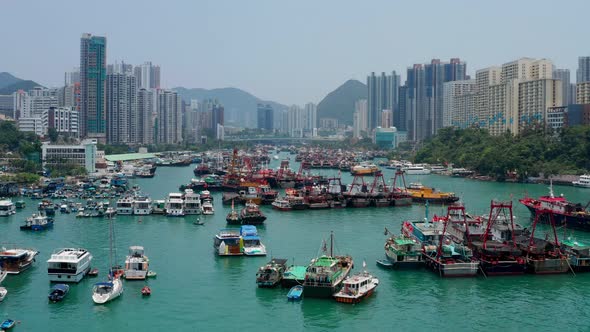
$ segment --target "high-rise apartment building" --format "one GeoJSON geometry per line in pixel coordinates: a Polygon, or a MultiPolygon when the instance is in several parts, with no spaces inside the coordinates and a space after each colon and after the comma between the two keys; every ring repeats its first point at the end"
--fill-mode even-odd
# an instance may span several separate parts
{"type": "Polygon", "coordinates": [[[182,101],[180,96],[176,92],[167,90],[157,90],[157,136],[157,143],[164,144],[176,144],[182,142],[182,101]]]}
{"type": "Polygon", "coordinates": [[[590,104],[590,81],[588,82],[581,82],[576,85],[576,104],[590,104]]]}
{"type": "Polygon", "coordinates": [[[576,73],[576,83],[581,83],[590,81],[590,56],[580,56],[578,59],[578,67],[576,73]]]}
{"type": "Polygon", "coordinates": [[[257,106],[257,129],[271,130],[273,129],[274,121],[274,114],[272,106],[269,104],[265,104],[259,103],[257,106]]]}
{"type": "Polygon", "coordinates": [[[399,111],[399,98],[400,76],[393,70],[389,76],[383,71],[380,76],[376,76],[374,72],[369,76],[367,77],[368,97],[367,103],[368,109],[368,121],[369,129],[373,129],[380,125],[381,119],[381,112],[385,109],[391,110],[394,115],[399,111]]]}
{"type": "Polygon", "coordinates": [[[553,72],[553,79],[561,81],[561,94],[563,98],[564,105],[574,104],[575,99],[570,99],[574,96],[570,91],[571,88],[570,71],[569,69],[554,69],[553,72]]]}
{"type": "Polygon", "coordinates": [[[392,110],[387,109],[383,109],[385,110],[382,110],[381,115],[380,127],[383,128],[388,128],[393,126],[393,114],[392,110]]]}
{"type": "Polygon", "coordinates": [[[149,60],[143,64],[135,67],[133,71],[135,76],[138,83],[139,88],[151,89],[160,88],[160,67],[157,65],[153,65],[149,60]]]}
{"type": "Polygon", "coordinates": [[[363,132],[365,136],[369,134],[368,125],[368,107],[366,99],[362,99],[355,102],[355,110],[353,114],[353,136],[356,138],[363,138],[363,132]]]}
{"type": "Polygon", "coordinates": [[[495,109],[494,105],[490,105],[490,87],[501,83],[501,67],[492,66],[492,67],[485,68],[476,71],[476,79],[474,110],[473,118],[468,119],[460,117],[454,121],[460,123],[464,123],[464,125],[457,125],[461,128],[473,125],[475,120],[480,127],[486,127],[494,122],[492,114],[492,109],[495,109]]]}
{"type": "MultiPolygon", "coordinates": [[[[443,83],[443,94],[442,127],[447,127],[452,126],[456,119],[461,119],[463,110],[458,109],[465,103],[465,99],[459,100],[458,97],[468,94],[475,94],[476,82],[475,80],[460,80],[458,81],[451,81],[443,83]]],[[[463,127],[460,124],[459,127],[463,127]]]]}
{"type": "Polygon", "coordinates": [[[80,83],[80,68],[75,66],[71,72],[66,72],[64,75],[64,85],[67,86],[72,85],[76,83],[80,83]]]}
{"type": "Polygon", "coordinates": [[[50,131],[48,130],[53,129],[59,134],[77,138],[79,135],[79,126],[78,111],[77,111],[70,107],[51,107],[43,112],[42,117],[41,116],[45,136],[50,131]]]}
{"type": "Polygon", "coordinates": [[[443,122],[443,84],[449,81],[466,79],[466,64],[457,58],[452,58],[449,63],[443,63],[438,59],[434,59],[428,64],[416,64],[412,67],[407,69],[407,77],[406,86],[407,90],[405,106],[406,110],[406,119],[408,135],[408,140],[418,141],[422,140],[435,134],[439,128],[442,128],[443,122]]]}
{"type": "Polygon", "coordinates": [[[104,141],[106,134],[106,38],[85,33],[81,36],[80,53],[80,133],[81,137],[94,137],[104,141]]]}
{"type": "Polygon", "coordinates": [[[304,120],[303,128],[306,130],[313,131],[314,128],[317,128],[317,105],[313,103],[309,102],[311,103],[306,103],[304,107],[304,120]]]}
{"type": "Polygon", "coordinates": [[[131,75],[122,73],[107,74],[107,100],[106,104],[107,136],[107,143],[112,144],[127,144],[138,143],[138,136],[137,89],[135,77],[131,75]]]}
{"type": "Polygon", "coordinates": [[[136,143],[148,145],[149,144],[154,144],[154,127],[155,119],[157,114],[155,104],[155,94],[154,90],[146,89],[137,89],[137,122],[136,143]]]}

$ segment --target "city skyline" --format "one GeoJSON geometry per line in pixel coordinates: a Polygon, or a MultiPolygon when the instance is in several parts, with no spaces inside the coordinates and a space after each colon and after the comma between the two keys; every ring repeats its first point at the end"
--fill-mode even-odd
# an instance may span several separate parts
{"type": "Polygon", "coordinates": [[[60,86],[64,73],[78,64],[75,54],[80,34],[86,32],[108,38],[107,63],[123,62],[138,64],[151,60],[163,68],[162,87],[212,88],[235,87],[245,90],[263,99],[289,104],[317,103],[328,93],[348,79],[365,80],[367,72],[401,72],[404,83],[406,69],[416,63],[426,63],[433,58],[445,59],[459,57],[468,64],[468,74],[473,77],[476,70],[522,57],[551,59],[557,68],[565,68],[575,73],[578,57],[589,53],[580,43],[573,43],[575,35],[569,31],[581,31],[584,9],[590,5],[581,1],[570,1],[565,7],[573,17],[565,24],[547,24],[555,14],[547,1],[510,3],[511,11],[502,10],[509,2],[474,4],[467,1],[444,3],[425,1],[418,12],[413,4],[375,1],[369,4],[327,1],[322,3],[304,2],[281,4],[270,2],[242,3],[216,2],[175,2],[173,6],[148,2],[138,6],[133,3],[116,3],[118,11],[112,11],[115,2],[104,1],[92,16],[82,15],[83,6],[71,0],[52,4],[40,3],[31,11],[26,4],[13,1],[4,3],[0,18],[6,25],[19,26],[19,33],[6,34],[5,41],[14,50],[2,55],[2,69],[22,78],[35,80],[46,86],[60,86]],[[54,22],[68,22],[43,26],[44,36],[34,43],[21,37],[40,30],[41,15],[52,17],[54,22]],[[448,31],[448,38],[432,38],[432,31],[448,31]],[[521,24],[522,12],[527,14],[527,28],[523,31],[521,24]],[[290,24],[286,17],[301,18],[302,24],[290,24]],[[39,49],[52,50],[44,53],[43,63],[38,61],[39,49]],[[430,22],[422,27],[411,24],[417,19],[430,22]],[[559,40],[559,47],[541,41],[559,40]],[[378,52],[366,52],[379,43],[378,52]],[[468,25],[477,23],[477,29],[467,29],[468,25]],[[402,33],[408,26],[413,26],[409,33],[402,33]],[[21,26],[24,19],[31,24],[21,26]],[[157,22],[149,25],[140,22],[157,22]],[[391,40],[385,44],[379,40],[391,40]]]}

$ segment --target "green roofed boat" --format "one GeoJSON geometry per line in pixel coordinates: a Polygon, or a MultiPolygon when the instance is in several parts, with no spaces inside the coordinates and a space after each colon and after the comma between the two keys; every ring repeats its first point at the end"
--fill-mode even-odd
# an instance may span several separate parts
{"type": "MultiPolygon", "coordinates": [[[[330,248],[329,255],[325,254],[312,260],[306,270],[304,283],[303,284],[305,297],[326,298],[330,298],[341,289],[343,280],[348,276],[353,265],[352,257],[347,255],[343,256],[334,256],[333,251],[333,232],[330,237],[330,248]]],[[[322,248],[323,253],[327,253],[325,241],[322,248]]]]}
{"type": "Polygon", "coordinates": [[[569,262],[572,269],[576,272],[590,272],[590,244],[580,242],[570,238],[561,241],[561,250],[569,256],[569,262]]]}
{"type": "Polygon", "coordinates": [[[307,266],[303,266],[291,265],[285,272],[283,275],[283,278],[280,285],[284,288],[290,288],[296,285],[300,285],[304,283],[307,266]]]}
{"type": "MultiPolygon", "coordinates": [[[[390,238],[387,239],[384,248],[387,259],[391,264],[391,268],[399,269],[418,268],[424,265],[422,246],[420,242],[413,238],[402,235],[397,236],[392,234],[390,238]]],[[[385,234],[391,234],[386,228],[385,234]]]]}

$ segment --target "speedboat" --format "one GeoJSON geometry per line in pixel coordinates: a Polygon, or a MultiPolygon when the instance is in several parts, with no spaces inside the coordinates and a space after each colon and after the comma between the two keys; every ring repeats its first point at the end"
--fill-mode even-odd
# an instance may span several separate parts
{"type": "Polygon", "coordinates": [[[48,296],[49,300],[53,302],[58,302],[63,300],[68,293],[69,291],[69,286],[65,284],[57,284],[52,287],[52,288],[48,296]]]}
{"type": "Polygon", "coordinates": [[[106,282],[101,282],[94,285],[92,298],[95,304],[103,304],[115,299],[120,296],[123,292],[123,287],[122,282],[119,277],[115,277],[112,281],[106,282]]]}

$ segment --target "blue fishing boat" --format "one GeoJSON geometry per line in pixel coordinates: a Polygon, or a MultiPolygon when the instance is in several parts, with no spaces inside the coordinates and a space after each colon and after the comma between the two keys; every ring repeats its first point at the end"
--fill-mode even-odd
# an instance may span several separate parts
{"type": "Polygon", "coordinates": [[[52,287],[52,288],[48,296],[49,300],[53,302],[58,302],[63,300],[68,293],[69,291],[69,286],[65,284],[57,284],[52,287]]]}
{"type": "Polygon", "coordinates": [[[299,285],[295,285],[297,286],[293,286],[288,293],[287,297],[289,301],[300,301],[303,295],[303,286],[299,285]]]}
{"type": "Polygon", "coordinates": [[[0,329],[5,330],[11,329],[15,325],[15,321],[11,319],[7,319],[3,321],[1,325],[0,323],[0,329]]]}

